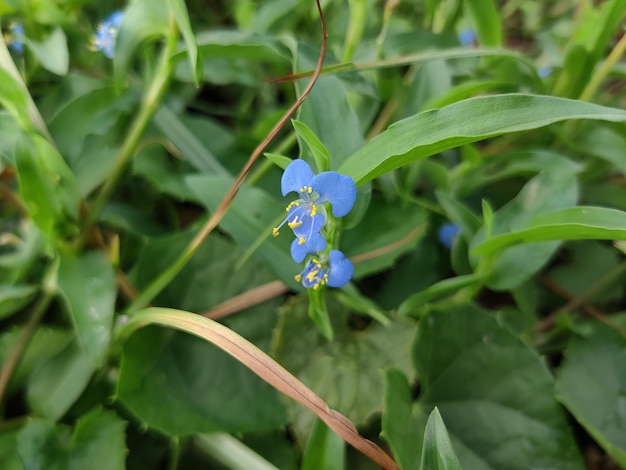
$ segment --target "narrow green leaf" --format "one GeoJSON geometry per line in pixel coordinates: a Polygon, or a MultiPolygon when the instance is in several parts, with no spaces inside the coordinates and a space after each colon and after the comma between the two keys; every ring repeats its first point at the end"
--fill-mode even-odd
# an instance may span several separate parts
{"type": "Polygon", "coordinates": [[[2,284],[0,287],[0,319],[8,317],[17,312],[33,300],[38,290],[37,286],[27,285],[10,285],[2,284]]]}
{"type": "Polygon", "coordinates": [[[8,72],[0,66],[0,83],[2,83],[2,87],[0,87],[0,104],[16,118],[22,128],[27,129],[31,128],[28,110],[28,100],[26,92],[21,84],[8,72]]]}
{"type": "Polygon", "coordinates": [[[345,466],[346,451],[345,442],[333,432],[320,419],[316,419],[312,430],[303,453],[300,470],[343,470],[345,466]]]}
{"type": "Polygon", "coordinates": [[[116,78],[119,83],[125,81],[138,48],[148,42],[160,39],[168,35],[170,11],[168,7],[168,0],[136,0],[129,5],[124,14],[116,40],[114,62],[116,78]]]}
{"type": "Polygon", "coordinates": [[[626,212],[613,209],[599,207],[579,206],[545,214],[536,217],[531,220],[527,227],[520,230],[490,238],[479,244],[471,251],[475,255],[486,255],[520,243],[530,243],[542,241],[561,240],[599,239],[610,240],[626,240],[626,212]]]}
{"type": "Polygon", "coordinates": [[[42,42],[36,42],[31,40],[27,41],[28,46],[33,53],[41,63],[43,67],[51,72],[62,76],[67,74],[69,67],[69,54],[66,35],[61,27],[56,27],[42,42]]]}
{"type": "Polygon", "coordinates": [[[496,5],[493,0],[465,0],[465,4],[471,16],[476,27],[476,31],[479,41],[482,46],[499,47],[502,45],[502,26],[499,13],[496,5]]]}
{"type": "Polygon", "coordinates": [[[291,158],[273,153],[265,152],[264,156],[275,165],[284,170],[292,162],[291,158]]]}
{"type": "Polygon", "coordinates": [[[576,419],[621,467],[626,467],[626,411],[623,406],[626,380],[626,373],[623,366],[626,360],[626,341],[622,335],[603,324],[596,323],[588,334],[573,341],[565,351],[565,359],[558,372],[556,387],[557,399],[573,414],[576,419]]]}
{"type": "Polygon", "coordinates": [[[545,96],[518,94],[508,94],[473,98],[453,104],[439,110],[432,110],[420,113],[394,124],[349,157],[339,168],[339,172],[352,176],[359,185],[385,173],[409,163],[458,146],[503,134],[533,129],[568,119],[592,119],[619,122],[626,122],[626,111],[574,100],[545,96]]]}
{"type": "Polygon", "coordinates": [[[291,120],[292,124],[297,134],[304,142],[310,150],[317,167],[317,173],[331,170],[330,169],[330,154],[324,145],[305,123],[295,120],[291,120]]]}
{"type": "Polygon", "coordinates": [[[79,342],[93,362],[95,366],[100,366],[104,362],[111,337],[111,331],[115,309],[116,287],[114,274],[110,263],[101,251],[84,253],[80,258],[75,258],[69,255],[62,255],[58,276],[58,286],[76,330],[79,342]]]}
{"type": "Polygon", "coordinates": [[[199,82],[201,78],[202,71],[202,67],[199,66],[199,61],[198,46],[191,25],[187,8],[183,0],[168,0],[169,6],[174,15],[178,27],[182,34],[187,49],[187,53],[191,69],[194,77],[195,85],[199,87],[199,82]]]}
{"type": "Polygon", "coordinates": [[[461,470],[460,464],[453,449],[444,422],[436,406],[429,416],[424,435],[424,442],[422,448],[422,454],[420,470],[461,470]]]}
{"type": "Polygon", "coordinates": [[[420,470],[420,460],[422,441],[424,433],[424,427],[416,415],[411,398],[412,394],[409,384],[403,372],[398,369],[392,368],[385,371],[384,397],[384,403],[382,417],[382,430],[381,435],[389,444],[396,460],[403,470],[420,470]]]}

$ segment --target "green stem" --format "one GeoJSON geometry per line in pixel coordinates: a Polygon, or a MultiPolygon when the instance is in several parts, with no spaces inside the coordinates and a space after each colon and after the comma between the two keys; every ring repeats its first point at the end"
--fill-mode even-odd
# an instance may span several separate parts
{"type": "Polygon", "coordinates": [[[43,293],[33,307],[32,313],[29,319],[19,337],[16,344],[11,350],[9,357],[3,365],[0,375],[0,405],[3,402],[10,380],[18,366],[35,332],[40,321],[47,309],[53,297],[53,292],[44,289],[43,293]]]}
{"type": "Polygon", "coordinates": [[[594,74],[580,96],[580,100],[586,101],[590,101],[595,95],[602,82],[612,69],[624,54],[626,50],[626,34],[624,34],[603,63],[601,65],[594,74]]]}
{"type": "Polygon", "coordinates": [[[180,458],[181,452],[181,447],[180,438],[176,437],[173,437],[170,442],[170,458],[168,464],[168,470],[177,470],[179,465],[180,458]]]}
{"type": "Polygon", "coordinates": [[[90,209],[82,229],[81,234],[75,245],[75,250],[79,251],[88,239],[91,229],[99,217],[108,199],[113,191],[129,161],[135,153],[140,140],[146,128],[160,104],[169,84],[172,73],[171,57],[175,53],[178,37],[176,24],[173,17],[170,17],[170,28],[166,44],[162,51],[159,63],[152,81],[145,94],[139,111],[132,123],[129,131],[116,158],[112,169],[90,209]]]}

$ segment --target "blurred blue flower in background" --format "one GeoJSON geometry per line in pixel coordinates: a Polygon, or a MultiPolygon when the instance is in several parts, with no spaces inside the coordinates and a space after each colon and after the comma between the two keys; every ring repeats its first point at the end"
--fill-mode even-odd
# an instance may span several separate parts
{"type": "Polygon", "coordinates": [[[471,29],[467,28],[463,30],[458,34],[459,43],[460,42],[462,46],[467,47],[474,45],[475,42],[477,38],[475,32],[471,29]]]}
{"type": "Polygon", "coordinates": [[[25,35],[22,23],[15,22],[10,25],[9,30],[9,34],[7,40],[8,47],[16,53],[21,54],[24,52],[24,47],[25,35]]]}
{"type": "Polygon", "coordinates": [[[459,226],[455,224],[451,223],[446,223],[439,227],[438,234],[438,238],[441,244],[447,247],[447,248],[451,248],[455,237],[459,234],[460,230],[459,226]]]}
{"type": "Polygon", "coordinates": [[[115,45],[119,29],[123,16],[123,11],[115,11],[101,23],[98,26],[95,34],[93,38],[93,50],[98,51],[102,51],[105,56],[112,59],[114,57],[115,45]]]}
{"type": "Polygon", "coordinates": [[[307,288],[312,288],[315,290],[326,284],[331,287],[341,287],[348,283],[354,274],[354,268],[352,264],[340,250],[331,250],[329,254],[315,257],[308,261],[303,271],[295,277],[297,281],[302,282],[303,286],[307,288]]]}
{"type": "Polygon", "coordinates": [[[549,76],[552,72],[553,68],[548,65],[543,65],[538,68],[538,74],[540,78],[545,78],[549,76]]]}

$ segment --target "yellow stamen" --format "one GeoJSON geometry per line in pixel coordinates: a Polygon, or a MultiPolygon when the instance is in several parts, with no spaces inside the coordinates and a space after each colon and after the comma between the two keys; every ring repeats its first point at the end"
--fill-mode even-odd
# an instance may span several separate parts
{"type": "Polygon", "coordinates": [[[292,222],[288,222],[288,226],[292,229],[300,227],[303,223],[303,221],[299,220],[298,219],[297,215],[292,222]]]}
{"type": "Polygon", "coordinates": [[[299,274],[295,276],[294,277],[297,282],[300,282],[302,280],[302,276],[299,274]]]}
{"type": "Polygon", "coordinates": [[[315,280],[316,280],[317,273],[319,272],[318,270],[314,270],[310,272],[309,272],[306,277],[307,281],[312,282],[315,280]]]}
{"type": "Polygon", "coordinates": [[[279,235],[279,229],[277,228],[273,228],[272,233],[273,236],[276,237],[279,235]]]}
{"type": "Polygon", "coordinates": [[[306,189],[309,194],[312,193],[312,187],[306,187],[306,189]]]}
{"type": "Polygon", "coordinates": [[[298,244],[301,245],[305,243],[306,241],[307,240],[303,237],[300,237],[298,240],[298,244]]]}
{"type": "Polygon", "coordinates": [[[310,215],[312,217],[314,217],[316,215],[317,211],[317,206],[314,204],[313,203],[311,208],[310,215]]]}

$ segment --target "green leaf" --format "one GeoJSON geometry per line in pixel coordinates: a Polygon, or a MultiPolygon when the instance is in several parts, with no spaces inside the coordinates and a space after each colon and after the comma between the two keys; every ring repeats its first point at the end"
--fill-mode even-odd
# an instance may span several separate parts
{"type": "Polygon", "coordinates": [[[500,15],[496,6],[493,0],[465,0],[465,5],[469,12],[476,27],[476,30],[479,41],[482,46],[499,47],[502,45],[502,25],[500,19],[500,15]]]}
{"type": "Polygon", "coordinates": [[[24,465],[19,456],[17,449],[17,437],[18,431],[14,430],[11,430],[0,433],[0,467],[4,470],[24,470],[24,465]]]}
{"type": "Polygon", "coordinates": [[[473,254],[482,255],[489,254],[520,243],[531,243],[552,240],[578,240],[587,239],[626,240],[626,212],[613,209],[599,207],[579,206],[540,215],[532,219],[525,228],[506,234],[493,237],[479,244],[472,250],[473,254]]]}
{"type": "MultiPolygon", "coordinates": [[[[298,300],[287,304],[281,309],[279,324],[275,330],[272,346],[272,354],[280,363],[314,391],[332,408],[342,413],[357,425],[365,424],[372,414],[380,411],[382,406],[383,384],[379,371],[392,366],[401,368],[406,374],[410,373],[410,348],[415,329],[413,324],[404,320],[393,321],[386,327],[374,321],[365,330],[351,330],[347,322],[349,310],[330,296],[326,299],[335,337],[331,343],[316,329],[311,327],[307,312],[306,296],[301,295],[298,300]]],[[[296,434],[304,443],[313,423],[311,414],[301,408],[290,405],[289,410],[296,434]]]]}
{"type": "Polygon", "coordinates": [[[53,421],[59,420],[75,402],[85,389],[95,369],[92,359],[75,343],[71,343],[56,355],[40,362],[29,378],[27,393],[28,402],[36,415],[45,417],[53,421]]]}
{"type": "Polygon", "coordinates": [[[626,360],[626,341],[620,333],[600,323],[594,323],[590,331],[583,337],[576,338],[565,350],[565,359],[558,371],[556,389],[557,398],[573,415],[576,419],[608,454],[622,467],[626,467],[626,411],[623,405],[626,391],[626,375],[623,365],[626,360]]]}
{"type": "Polygon", "coordinates": [[[67,43],[67,39],[62,28],[57,27],[41,42],[36,42],[31,40],[27,41],[28,46],[33,53],[41,63],[44,68],[58,75],[66,75],[69,68],[69,53],[67,43]]]}
{"type": "Polygon", "coordinates": [[[317,167],[317,173],[331,170],[330,169],[330,164],[331,158],[328,151],[316,135],[309,129],[307,125],[300,121],[292,120],[292,124],[299,138],[302,139],[309,149],[310,150],[317,167]]]}
{"type": "Polygon", "coordinates": [[[300,470],[342,470],[345,468],[346,450],[345,442],[336,434],[330,430],[326,424],[318,418],[315,421],[303,454],[300,470]]]}
{"type": "Polygon", "coordinates": [[[22,84],[18,81],[6,70],[0,66],[0,81],[3,85],[0,88],[0,103],[19,123],[22,129],[31,129],[28,108],[28,102],[27,93],[22,84]]]}
{"type": "Polygon", "coordinates": [[[461,470],[460,464],[453,449],[445,425],[436,406],[429,416],[425,429],[424,442],[422,447],[421,470],[461,470]]]}
{"type": "Polygon", "coordinates": [[[421,386],[420,409],[426,414],[437,405],[445,422],[456,453],[463,468],[479,470],[507,468],[512,470],[533,468],[576,469],[585,468],[564,415],[553,395],[553,379],[548,369],[537,353],[503,327],[491,316],[472,306],[464,306],[444,311],[431,311],[420,323],[414,351],[414,359],[421,386]]]}
{"type": "Polygon", "coordinates": [[[93,468],[95,464],[99,470],[124,470],[126,452],[124,431],[125,423],[113,412],[96,409],[78,420],[73,431],[67,426],[40,419],[31,419],[18,435],[17,442],[17,449],[25,468],[34,469],[60,470],[85,468],[93,468]]]}
{"type": "MultiPolygon", "coordinates": [[[[363,133],[356,115],[347,97],[348,91],[339,78],[334,76],[323,76],[318,79],[310,94],[300,108],[298,114],[298,120],[307,125],[311,131],[327,149],[331,157],[330,164],[330,169],[337,170],[349,156],[358,150],[364,143],[363,133]],[[341,123],[341,132],[338,132],[337,123],[341,123]]],[[[296,70],[309,70],[314,68],[317,57],[304,47],[300,47],[298,52],[296,70]]],[[[299,93],[304,89],[304,84],[296,82],[299,93]]]]}
{"type": "Polygon", "coordinates": [[[183,0],[168,0],[168,4],[175,18],[177,25],[183,36],[187,50],[187,53],[191,69],[193,72],[196,86],[198,86],[201,78],[202,69],[199,62],[198,47],[191,25],[187,8],[183,0]]]}
{"type": "Polygon", "coordinates": [[[136,0],[129,5],[124,14],[116,40],[115,47],[114,63],[116,78],[119,83],[125,81],[138,48],[148,42],[160,39],[169,35],[170,10],[168,6],[169,0],[136,0]]]}
{"type": "Polygon", "coordinates": [[[31,302],[35,297],[38,291],[37,286],[27,285],[10,285],[2,284],[0,287],[0,319],[8,317],[17,312],[31,302]]]}
{"type": "Polygon", "coordinates": [[[453,104],[439,110],[432,110],[420,113],[394,124],[350,156],[339,168],[339,172],[352,176],[359,185],[385,173],[413,161],[419,160],[451,148],[503,134],[533,129],[568,119],[592,119],[619,122],[626,121],[626,111],[601,106],[585,102],[545,96],[518,94],[508,94],[473,98],[453,104]]]}
{"type": "Polygon", "coordinates": [[[138,418],[146,425],[171,435],[180,436],[215,431],[236,432],[264,431],[279,428],[286,423],[285,413],[276,391],[232,357],[200,338],[153,327],[149,327],[136,332],[125,342],[117,391],[120,401],[138,418]]]}
{"type": "MultiPolygon", "coordinates": [[[[563,167],[560,171],[542,172],[527,182],[518,195],[493,214],[493,226],[486,226],[489,230],[481,229],[476,235],[471,243],[472,247],[481,243],[484,238],[488,239],[526,227],[533,218],[557,210],[574,205],[578,197],[578,185],[575,177],[576,169],[572,167],[568,172],[563,167]]],[[[487,256],[482,259],[487,264],[482,267],[479,260],[477,270],[485,269],[489,274],[486,285],[495,290],[504,290],[517,287],[527,280],[545,265],[558,248],[559,241],[546,241],[527,245],[510,247],[496,256],[494,261],[487,256]]]]}
{"type": "MultiPolygon", "coordinates": [[[[261,261],[275,273],[279,279],[294,289],[301,290],[301,286],[293,277],[301,271],[301,267],[291,259],[289,246],[292,240],[286,231],[277,237],[272,237],[272,228],[276,226],[285,213],[284,208],[288,205],[287,201],[280,201],[273,198],[267,193],[261,189],[244,185],[240,190],[232,205],[219,226],[231,235],[241,247],[248,247],[254,244],[260,236],[267,233],[267,237],[254,253],[254,257],[261,261]]],[[[208,209],[215,210],[232,184],[232,178],[203,175],[193,175],[186,179],[189,186],[208,209]]]]}
{"type": "Polygon", "coordinates": [[[84,253],[79,259],[69,255],[62,255],[58,276],[58,286],[77,333],[78,341],[96,366],[102,365],[106,356],[111,336],[116,295],[117,290],[113,270],[110,263],[101,251],[84,253]]]}
{"type": "Polygon", "coordinates": [[[33,134],[29,136],[23,135],[19,141],[16,153],[16,162],[21,195],[32,218],[42,232],[49,238],[54,239],[69,235],[75,231],[74,223],[78,217],[78,210],[81,197],[76,179],[61,156],[49,142],[39,135],[33,134]]]}
{"type": "Polygon", "coordinates": [[[394,368],[385,370],[384,403],[382,418],[382,430],[381,435],[389,444],[396,460],[403,470],[420,470],[420,460],[423,431],[424,427],[418,420],[412,402],[412,393],[404,373],[400,370],[394,368]]]}

